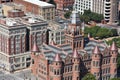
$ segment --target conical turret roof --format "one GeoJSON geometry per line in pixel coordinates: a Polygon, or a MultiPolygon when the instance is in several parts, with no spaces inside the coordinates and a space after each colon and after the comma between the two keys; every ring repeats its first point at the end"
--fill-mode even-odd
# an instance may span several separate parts
{"type": "Polygon", "coordinates": [[[56,54],[55,57],[54,61],[62,61],[62,60],[60,56],[60,54],[56,54]]]}
{"type": "Polygon", "coordinates": [[[73,58],[79,58],[79,55],[76,48],[73,53],[73,58]]]}
{"type": "Polygon", "coordinates": [[[39,49],[35,41],[32,48],[32,52],[39,52],[39,49]]]}
{"type": "Polygon", "coordinates": [[[99,48],[97,47],[99,46],[95,46],[94,50],[93,51],[94,54],[99,54],[100,52],[99,48]]]}
{"type": "Polygon", "coordinates": [[[117,46],[116,46],[115,42],[113,42],[110,48],[110,50],[114,51],[117,50],[117,46]]]}

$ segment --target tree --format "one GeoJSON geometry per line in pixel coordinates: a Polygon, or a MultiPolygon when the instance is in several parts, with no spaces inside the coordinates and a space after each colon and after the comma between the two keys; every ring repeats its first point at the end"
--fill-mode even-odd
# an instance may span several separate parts
{"type": "MultiPolygon", "coordinates": [[[[89,27],[91,28],[85,27],[85,32],[84,30],[85,34],[86,34],[90,33],[91,36],[95,38],[101,39],[111,37],[119,35],[117,34],[117,30],[115,29],[110,29],[103,27],[104,28],[97,26],[93,27],[89,27]]],[[[118,41],[118,40],[117,39],[117,41],[118,41]]],[[[117,45],[118,45],[118,44],[117,43],[117,45]]],[[[120,46],[120,45],[119,44],[119,46],[120,46]]]]}
{"type": "Polygon", "coordinates": [[[104,18],[102,14],[95,13],[90,11],[91,10],[84,10],[84,14],[82,15],[80,15],[80,17],[82,20],[83,21],[86,23],[87,23],[92,20],[93,21],[98,22],[102,22],[100,21],[104,19],[104,18]]]}
{"type": "Polygon", "coordinates": [[[50,0],[48,3],[52,4],[56,6],[56,2],[55,4],[54,0],[50,0]]]}
{"type": "Polygon", "coordinates": [[[83,80],[96,80],[94,75],[93,75],[90,73],[86,74],[82,79],[83,80]]]}
{"type": "Polygon", "coordinates": [[[66,19],[70,18],[71,12],[66,12],[64,15],[64,16],[66,19]]]}

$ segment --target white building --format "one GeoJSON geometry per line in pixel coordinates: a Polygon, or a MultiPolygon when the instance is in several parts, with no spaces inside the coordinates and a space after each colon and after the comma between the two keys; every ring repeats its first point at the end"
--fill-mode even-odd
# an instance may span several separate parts
{"type": "Polygon", "coordinates": [[[92,10],[92,0],[75,0],[75,2],[74,6],[75,10],[81,14],[85,13],[84,12],[84,10],[88,10],[88,9],[92,10]]]}
{"type": "Polygon", "coordinates": [[[85,13],[84,12],[84,10],[88,10],[89,9],[93,12],[100,14],[103,14],[104,16],[105,21],[109,23],[109,24],[116,23],[118,19],[118,6],[119,0],[75,0],[74,9],[81,14],[85,13]]]}

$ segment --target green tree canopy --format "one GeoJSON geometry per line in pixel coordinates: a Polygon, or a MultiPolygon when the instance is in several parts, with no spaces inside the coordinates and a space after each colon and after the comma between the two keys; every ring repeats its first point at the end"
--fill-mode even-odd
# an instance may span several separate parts
{"type": "Polygon", "coordinates": [[[56,6],[56,2],[55,4],[54,0],[50,0],[48,3],[52,4],[56,6]]]}
{"type": "Polygon", "coordinates": [[[116,38],[114,38],[111,40],[105,42],[109,45],[112,45],[113,40],[115,42],[116,42],[117,47],[120,48],[120,37],[116,38]]]}
{"type": "Polygon", "coordinates": [[[98,14],[90,11],[91,10],[84,10],[84,14],[82,15],[80,15],[81,20],[84,21],[86,22],[84,23],[88,23],[89,21],[102,22],[100,21],[104,19],[104,18],[102,14],[98,14]]]}
{"type": "Polygon", "coordinates": [[[82,79],[83,80],[96,80],[94,75],[93,75],[90,73],[86,74],[82,79]]]}
{"type": "Polygon", "coordinates": [[[71,12],[69,11],[70,12],[66,12],[64,15],[64,16],[66,19],[70,18],[71,12]]]}
{"type": "Polygon", "coordinates": [[[104,28],[97,26],[93,27],[88,28],[90,27],[85,27],[85,32],[84,30],[85,34],[91,33],[90,34],[91,36],[95,38],[97,37],[97,38],[101,39],[110,37],[117,36],[117,30],[115,29],[110,29],[103,27],[104,28]]]}

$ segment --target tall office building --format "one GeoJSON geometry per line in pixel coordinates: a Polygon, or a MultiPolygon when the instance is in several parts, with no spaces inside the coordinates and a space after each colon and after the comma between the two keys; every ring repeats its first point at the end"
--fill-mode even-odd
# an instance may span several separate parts
{"type": "Polygon", "coordinates": [[[112,24],[112,23],[116,23],[118,19],[118,6],[119,0],[75,0],[74,9],[81,14],[85,13],[84,12],[84,10],[88,10],[89,9],[93,12],[100,14],[103,14],[104,15],[104,19],[107,23],[112,24]]]}

